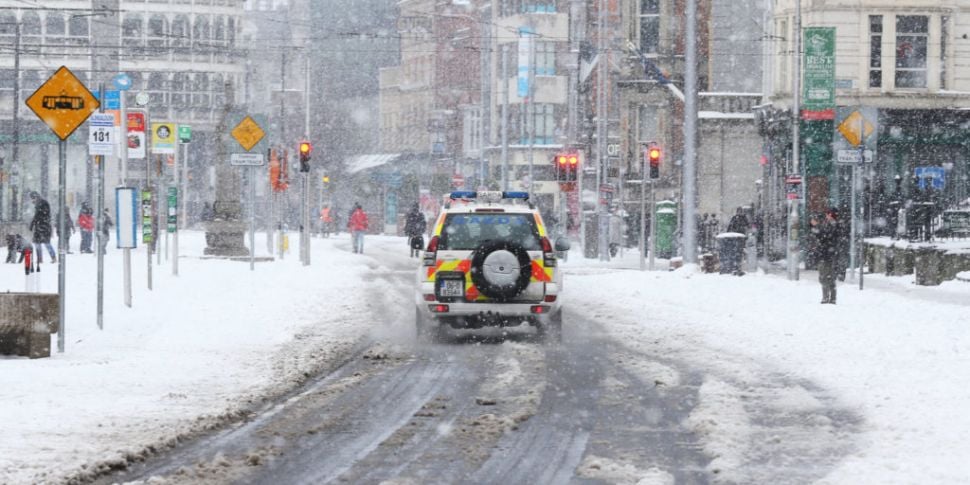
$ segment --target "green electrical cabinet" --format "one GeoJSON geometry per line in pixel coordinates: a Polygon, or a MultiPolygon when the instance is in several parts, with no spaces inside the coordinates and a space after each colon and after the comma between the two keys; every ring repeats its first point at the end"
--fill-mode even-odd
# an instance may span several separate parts
{"type": "Polygon", "coordinates": [[[672,258],[675,254],[675,235],[677,228],[677,205],[674,201],[665,200],[656,203],[656,212],[655,216],[656,226],[656,246],[657,256],[661,258],[672,258]]]}

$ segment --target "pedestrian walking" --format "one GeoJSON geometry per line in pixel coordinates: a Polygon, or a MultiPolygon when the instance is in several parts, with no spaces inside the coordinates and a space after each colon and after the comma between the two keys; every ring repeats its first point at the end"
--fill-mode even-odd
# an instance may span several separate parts
{"type": "Polygon", "coordinates": [[[52,233],[51,222],[51,212],[49,203],[44,199],[35,191],[30,191],[30,197],[35,207],[35,212],[30,224],[29,228],[32,232],[32,241],[36,248],[36,259],[38,264],[43,263],[43,248],[45,245],[51,257],[52,262],[56,262],[56,254],[54,249],[50,243],[52,233]]]}
{"type": "Polygon", "coordinates": [[[347,226],[352,235],[353,249],[353,253],[363,253],[365,231],[368,229],[368,216],[359,203],[355,203],[354,208],[350,215],[347,226]]]}
{"type": "Polygon", "coordinates": [[[731,218],[728,225],[727,232],[737,233],[747,235],[747,233],[750,228],[750,223],[744,213],[743,208],[739,207],[736,210],[736,214],[731,218]]]}
{"type": "Polygon", "coordinates": [[[328,205],[321,208],[319,217],[320,223],[320,230],[322,237],[326,238],[329,237],[333,223],[333,218],[331,214],[331,209],[328,205]]]}
{"type": "Polygon", "coordinates": [[[80,230],[81,234],[80,253],[93,253],[92,247],[93,233],[95,229],[95,222],[93,216],[93,211],[87,202],[82,202],[81,208],[78,216],[77,225],[80,230]]]}
{"type": "MultiPolygon", "coordinates": [[[[64,237],[67,254],[73,254],[70,249],[70,237],[76,232],[73,220],[70,214],[70,210],[68,206],[64,206],[62,214],[64,213],[66,234],[64,237]]],[[[59,222],[61,214],[59,214],[55,220],[55,232],[60,242],[62,236],[60,232],[59,222]]]]}
{"type": "Polygon", "coordinates": [[[420,253],[424,246],[424,236],[427,226],[426,219],[419,209],[419,205],[415,202],[406,216],[406,222],[404,230],[405,234],[408,238],[408,242],[410,249],[410,257],[419,257],[420,253]]]}
{"type": "Polygon", "coordinates": [[[106,249],[110,236],[111,229],[114,225],[112,220],[110,217],[109,212],[106,208],[102,213],[101,232],[100,250],[102,254],[106,254],[106,249]]]}
{"type": "Polygon", "coordinates": [[[837,218],[838,214],[837,210],[831,209],[826,213],[824,221],[814,217],[810,222],[812,226],[811,230],[816,240],[816,258],[818,266],[819,278],[823,293],[822,304],[836,304],[836,270],[838,255],[839,231],[837,218]]]}

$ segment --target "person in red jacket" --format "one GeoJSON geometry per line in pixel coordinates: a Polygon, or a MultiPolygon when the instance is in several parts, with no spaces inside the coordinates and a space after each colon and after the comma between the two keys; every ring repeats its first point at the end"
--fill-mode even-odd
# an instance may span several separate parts
{"type": "Polygon", "coordinates": [[[80,253],[93,253],[92,247],[92,237],[95,227],[95,223],[92,210],[87,202],[83,202],[81,208],[78,218],[77,224],[81,232],[81,238],[80,253]]]}
{"type": "Polygon", "coordinates": [[[352,234],[353,249],[354,253],[363,253],[363,246],[364,234],[368,227],[368,216],[359,203],[355,203],[354,209],[349,218],[347,227],[352,234]]]}

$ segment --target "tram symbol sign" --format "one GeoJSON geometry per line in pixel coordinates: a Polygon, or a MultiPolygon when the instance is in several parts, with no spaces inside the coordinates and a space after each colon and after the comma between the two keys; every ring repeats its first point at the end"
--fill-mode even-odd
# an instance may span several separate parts
{"type": "Polygon", "coordinates": [[[66,66],[62,66],[26,100],[26,104],[61,140],[65,140],[99,108],[99,102],[83,83],[66,66]]]}
{"type": "Polygon", "coordinates": [[[263,130],[250,116],[246,116],[232,131],[231,134],[236,141],[248,152],[261,141],[266,134],[263,130]]]}

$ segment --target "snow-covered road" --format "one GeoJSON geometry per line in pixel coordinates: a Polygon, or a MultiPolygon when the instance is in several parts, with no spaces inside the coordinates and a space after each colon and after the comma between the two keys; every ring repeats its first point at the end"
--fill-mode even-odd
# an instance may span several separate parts
{"type": "MultiPolygon", "coordinates": [[[[943,287],[929,298],[899,279],[871,278],[876,290],[841,289],[839,306],[818,305],[818,285],[807,278],[795,284],[774,276],[725,277],[691,271],[639,273],[630,255],[607,266],[577,258],[567,262],[565,343],[560,347],[539,345],[526,334],[470,344],[462,338],[433,346],[415,345],[409,304],[412,267],[402,238],[369,238],[367,256],[351,255],[346,238],[314,240],[313,266],[303,268],[295,258],[259,265],[253,274],[244,263],[200,259],[202,234],[185,232],[181,277],[170,277],[167,265],[156,266],[156,291],[144,291],[144,264],[135,264],[135,306],[129,310],[120,304],[120,257],[108,255],[106,330],[94,327],[94,258],[86,255],[69,259],[68,352],[43,361],[0,357],[0,420],[0,483],[58,482],[100,475],[106,468],[128,466],[156,449],[164,452],[131,469],[133,478],[162,472],[177,482],[271,482],[276,473],[316,482],[329,477],[361,482],[397,478],[416,481],[558,481],[575,476],[611,483],[769,483],[960,483],[968,480],[968,418],[960,412],[970,393],[956,384],[968,373],[968,285],[943,287]],[[380,401],[394,401],[369,427],[360,423],[380,401]],[[545,449],[514,462],[537,443],[547,443],[545,449]],[[333,443],[301,458],[295,451],[318,447],[333,443]],[[164,453],[180,437],[189,444],[164,453]],[[226,423],[239,423],[224,431],[205,432],[226,423]],[[453,463],[450,473],[440,474],[444,463],[453,463]]],[[[14,292],[23,288],[22,270],[8,265],[0,283],[14,292]]],[[[56,271],[47,271],[44,290],[56,289],[56,271]]]]}

